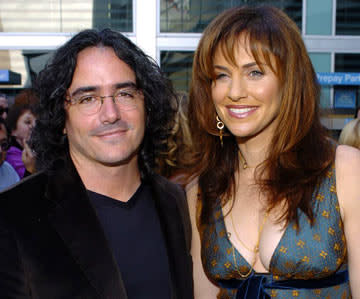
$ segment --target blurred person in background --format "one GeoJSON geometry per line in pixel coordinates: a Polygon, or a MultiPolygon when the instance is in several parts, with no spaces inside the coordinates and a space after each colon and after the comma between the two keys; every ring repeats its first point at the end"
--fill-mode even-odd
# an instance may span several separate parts
{"type": "Polygon", "coordinates": [[[6,156],[6,152],[9,148],[10,144],[9,141],[8,134],[5,122],[1,117],[0,119],[0,191],[4,190],[5,189],[19,181],[20,179],[18,175],[14,169],[9,163],[5,161],[6,156]]]}
{"type": "Polygon", "coordinates": [[[328,136],[327,131],[320,122],[319,108],[320,88],[317,77],[297,25],[281,10],[268,6],[244,6],[230,9],[217,16],[204,31],[194,56],[188,115],[194,150],[193,168],[189,171],[198,176],[198,181],[186,186],[193,229],[192,253],[194,265],[195,298],[247,299],[270,298],[360,298],[360,187],[360,151],[352,147],[336,144],[328,136]]]}
{"type": "Polygon", "coordinates": [[[341,144],[347,145],[360,149],[360,118],[355,118],[357,119],[352,120],[345,125],[342,130],[339,137],[338,143],[341,144]]]}
{"type": "Polygon", "coordinates": [[[7,117],[9,108],[8,105],[8,100],[6,95],[2,93],[0,93],[0,117],[5,120],[7,117]]]}
{"type": "Polygon", "coordinates": [[[358,105],[355,110],[354,116],[355,120],[356,118],[360,118],[360,108],[358,105]]]}
{"type": "Polygon", "coordinates": [[[15,97],[14,102],[14,106],[22,106],[27,105],[31,107],[35,107],[38,104],[39,100],[38,96],[33,88],[27,88],[23,90],[15,97]]]}
{"type": "Polygon", "coordinates": [[[9,129],[10,137],[10,147],[7,153],[6,161],[11,164],[21,178],[35,172],[35,163],[36,165],[35,157],[32,150],[29,147],[28,142],[30,138],[35,122],[36,118],[32,106],[26,104],[24,105],[13,105],[10,110],[8,116],[7,120],[7,124],[9,129]]]}
{"type": "Polygon", "coordinates": [[[175,99],[177,112],[176,112],[174,124],[169,137],[166,141],[166,151],[161,153],[160,154],[157,160],[157,172],[166,177],[172,181],[181,185],[184,187],[188,180],[187,165],[192,146],[191,133],[189,128],[187,115],[188,107],[188,95],[185,93],[178,93],[175,99]]]}

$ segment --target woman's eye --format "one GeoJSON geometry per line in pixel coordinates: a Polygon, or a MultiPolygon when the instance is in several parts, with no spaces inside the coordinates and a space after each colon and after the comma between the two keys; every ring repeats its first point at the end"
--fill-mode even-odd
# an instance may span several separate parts
{"type": "Polygon", "coordinates": [[[216,74],[215,79],[218,80],[222,79],[226,77],[227,77],[227,75],[223,73],[218,73],[220,74],[216,74]]]}
{"type": "Polygon", "coordinates": [[[263,74],[263,72],[259,70],[254,70],[252,71],[248,74],[252,77],[261,77],[263,74]]]}

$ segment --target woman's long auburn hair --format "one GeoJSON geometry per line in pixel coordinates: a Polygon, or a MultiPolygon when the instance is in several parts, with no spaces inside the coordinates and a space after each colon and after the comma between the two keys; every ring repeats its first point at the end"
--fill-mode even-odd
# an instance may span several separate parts
{"type": "Polygon", "coordinates": [[[267,159],[256,170],[256,181],[268,199],[268,212],[286,199],[286,208],[277,221],[285,221],[285,225],[294,220],[298,224],[298,207],[302,210],[312,222],[314,218],[312,206],[312,195],[321,179],[325,176],[334,159],[334,145],[327,136],[327,132],[320,122],[319,105],[320,89],[316,75],[297,26],[287,15],[277,8],[266,6],[251,7],[245,6],[227,10],[215,18],[205,30],[195,53],[189,99],[189,123],[194,144],[194,149],[191,173],[199,177],[202,205],[200,224],[208,223],[212,212],[215,206],[224,204],[235,196],[235,174],[239,169],[238,147],[235,137],[228,132],[220,146],[219,131],[216,127],[216,113],[211,94],[211,85],[215,77],[213,63],[215,55],[219,50],[230,63],[237,64],[233,53],[236,51],[240,35],[245,35],[249,50],[260,67],[263,60],[271,67],[280,82],[282,98],[277,127],[271,142],[267,159]]]}

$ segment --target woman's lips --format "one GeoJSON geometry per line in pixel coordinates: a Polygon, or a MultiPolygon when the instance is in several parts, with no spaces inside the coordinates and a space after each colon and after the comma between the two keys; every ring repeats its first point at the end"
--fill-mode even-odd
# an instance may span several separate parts
{"type": "Polygon", "coordinates": [[[228,112],[231,117],[240,118],[245,118],[254,113],[258,108],[257,106],[228,106],[226,107],[228,111],[228,112]]]}

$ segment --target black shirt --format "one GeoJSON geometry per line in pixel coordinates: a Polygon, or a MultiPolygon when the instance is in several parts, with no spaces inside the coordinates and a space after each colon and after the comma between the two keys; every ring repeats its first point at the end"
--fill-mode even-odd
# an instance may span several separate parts
{"type": "Polygon", "coordinates": [[[88,190],[89,197],[96,211],[120,270],[129,299],[147,299],[151,298],[164,299],[170,299],[170,276],[168,258],[163,234],[161,228],[159,219],[152,196],[151,188],[148,184],[142,183],[133,196],[126,202],[122,202],[88,190]]]}

